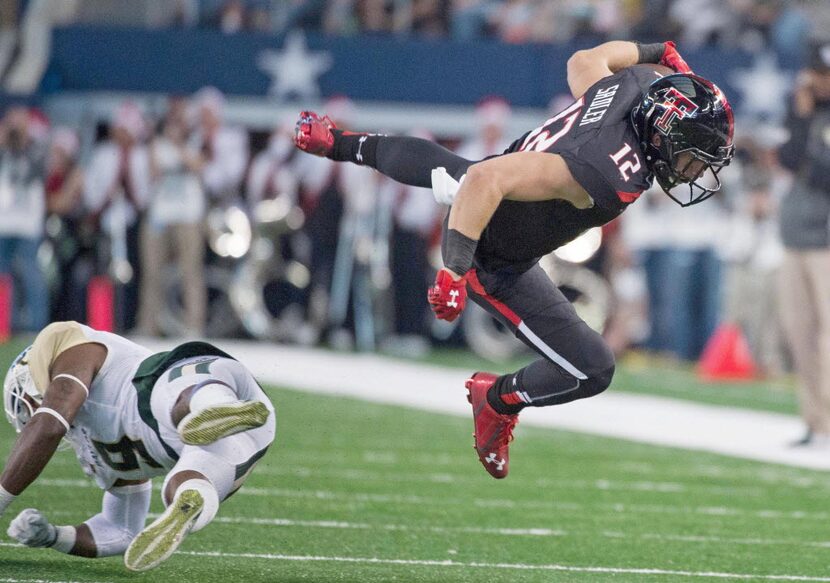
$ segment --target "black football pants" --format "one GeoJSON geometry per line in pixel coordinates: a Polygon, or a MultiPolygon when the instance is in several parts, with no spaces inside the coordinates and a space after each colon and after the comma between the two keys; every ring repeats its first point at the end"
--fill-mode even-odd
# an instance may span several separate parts
{"type": "Polygon", "coordinates": [[[528,270],[517,274],[507,268],[493,272],[483,271],[477,268],[468,272],[468,296],[514,332],[516,336],[543,358],[516,372],[508,387],[500,388],[503,400],[519,406],[542,406],[557,405],[599,394],[609,386],[615,369],[614,356],[604,339],[578,316],[573,306],[537,263],[528,270]],[[515,398],[505,397],[506,392],[515,398]]]}

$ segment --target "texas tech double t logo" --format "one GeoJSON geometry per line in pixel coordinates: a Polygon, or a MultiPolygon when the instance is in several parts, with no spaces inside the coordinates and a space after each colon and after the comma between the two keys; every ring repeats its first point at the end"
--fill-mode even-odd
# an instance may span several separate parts
{"type": "Polygon", "coordinates": [[[655,121],[654,126],[661,132],[667,135],[674,119],[683,119],[694,114],[697,110],[698,106],[674,87],[666,88],[662,93],[662,101],[657,103],[664,108],[663,114],[655,121]]]}

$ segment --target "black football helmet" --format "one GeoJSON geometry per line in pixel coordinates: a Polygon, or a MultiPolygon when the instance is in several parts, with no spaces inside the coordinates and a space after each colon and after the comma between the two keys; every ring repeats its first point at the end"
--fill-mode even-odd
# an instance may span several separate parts
{"type": "Polygon", "coordinates": [[[632,122],[639,137],[648,167],[666,194],[683,207],[689,206],[707,199],[721,188],[718,172],[730,163],[734,153],[733,139],[734,123],[731,107],[721,90],[708,80],[693,74],[673,74],[655,80],[644,93],[641,101],[632,111],[632,122]],[[679,193],[684,185],[688,186],[688,196],[679,193]]]}

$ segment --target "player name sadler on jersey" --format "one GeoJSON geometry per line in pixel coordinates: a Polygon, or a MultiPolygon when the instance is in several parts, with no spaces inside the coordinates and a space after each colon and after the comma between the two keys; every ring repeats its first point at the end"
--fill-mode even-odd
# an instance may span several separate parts
{"type": "Polygon", "coordinates": [[[619,86],[619,83],[607,88],[597,90],[596,95],[583,115],[579,125],[582,126],[600,121],[611,104],[619,86]]]}
{"type": "Polygon", "coordinates": [[[574,178],[590,197],[593,204],[583,209],[563,200],[532,202],[502,201],[482,234],[476,252],[476,263],[486,268],[497,269],[509,265],[518,270],[528,268],[540,258],[575,238],[588,229],[602,225],[614,219],[651,186],[652,178],[639,145],[640,140],[631,123],[631,111],[640,101],[644,92],[656,78],[654,68],[634,65],[596,82],[584,95],[539,127],[513,142],[506,152],[536,151],[560,154],[574,178]]]}

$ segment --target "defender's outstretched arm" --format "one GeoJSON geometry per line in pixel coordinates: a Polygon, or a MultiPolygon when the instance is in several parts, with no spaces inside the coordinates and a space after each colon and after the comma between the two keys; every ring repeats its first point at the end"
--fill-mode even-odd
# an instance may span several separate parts
{"type": "Polygon", "coordinates": [[[50,371],[51,381],[41,404],[21,432],[13,448],[0,478],[0,487],[13,496],[19,495],[37,478],[53,455],[88,395],[88,388],[97,372],[103,364],[107,353],[106,348],[99,344],[90,343],[71,347],[57,357],[50,371]]]}
{"type": "Polygon", "coordinates": [[[118,480],[115,485],[104,493],[101,512],[77,526],[60,526],[51,524],[46,516],[37,509],[29,508],[22,511],[10,524],[8,534],[20,543],[33,548],[50,548],[60,552],[88,558],[95,558],[122,555],[144,526],[150,503],[151,485],[150,480],[118,480]]]}

